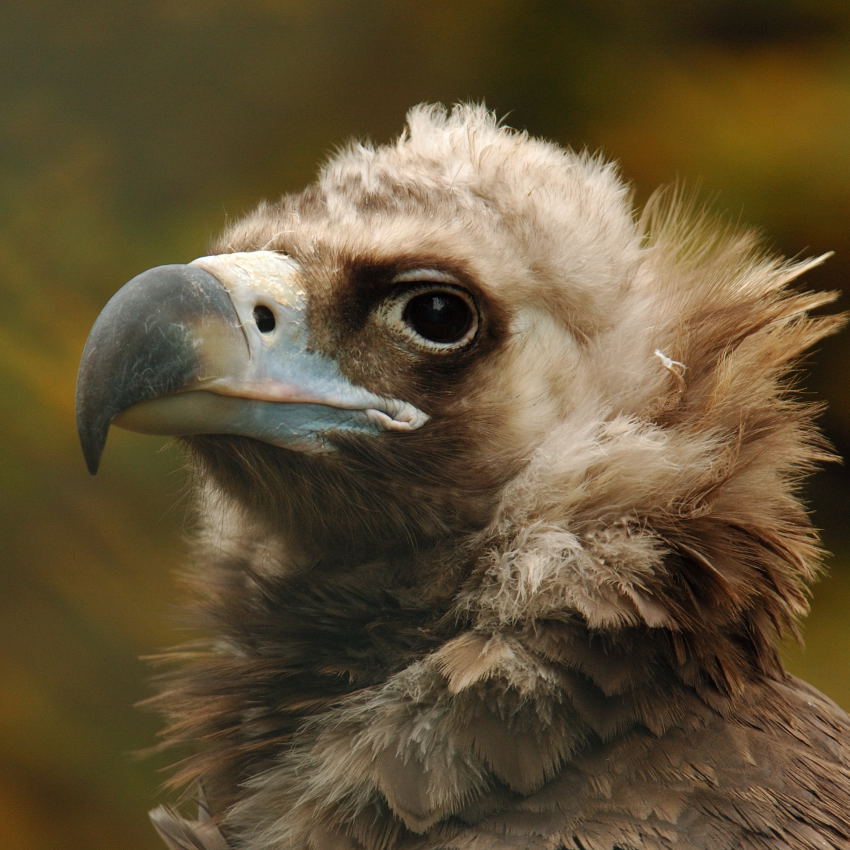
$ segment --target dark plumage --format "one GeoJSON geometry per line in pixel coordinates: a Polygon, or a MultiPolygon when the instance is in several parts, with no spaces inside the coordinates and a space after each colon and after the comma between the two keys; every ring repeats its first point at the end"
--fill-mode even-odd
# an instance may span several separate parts
{"type": "Polygon", "coordinates": [[[829,454],[812,426],[813,411],[790,393],[787,377],[797,355],[840,325],[838,317],[809,315],[834,296],[793,291],[787,285],[816,262],[785,262],[761,252],[750,234],[720,232],[669,194],[657,197],[636,223],[613,166],[501,128],[483,108],[416,108],[400,141],[378,149],[355,145],[336,156],[305,192],[259,208],[227,231],[207,259],[145,272],[112,300],[92,332],[79,377],[80,430],[89,464],[95,470],[111,420],[133,429],[183,435],[195,475],[201,529],[193,578],[196,611],[209,638],[174,653],[156,704],[168,719],[166,742],[189,750],[173,780],[204,799],[198,821],[159,808],[153,818],[169,847],[226,850],[763,850],[850,847],[850,719],[835,704],[784,671],[775,646],[806,610],[806,588],[818,572],[819,544],[795,492],[801,475],[829,454]]]}

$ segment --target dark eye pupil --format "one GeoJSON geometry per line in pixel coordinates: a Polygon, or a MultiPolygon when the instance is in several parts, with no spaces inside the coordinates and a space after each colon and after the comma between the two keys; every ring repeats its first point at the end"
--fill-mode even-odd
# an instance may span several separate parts
{"type": "Polygon", "coordinates": [[[429,341],[446,344],[456,342],[463,338],[471,326],[473,319],[470,307],[463,298],[448,292],[428,292],[412,297],[404,308],[403,319],[415,332],[429,341]]]}

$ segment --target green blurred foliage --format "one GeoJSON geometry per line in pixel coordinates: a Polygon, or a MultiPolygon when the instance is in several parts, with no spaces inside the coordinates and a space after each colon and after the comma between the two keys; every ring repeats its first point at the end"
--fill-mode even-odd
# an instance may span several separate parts
{"type": "MultiPolygon", "coordinates": [[[[850,261],[850,6],[841,0],[693,0],[689,3],[540,0],[396,2],[168,0],[7,0],[0,9],[0,372],[3,429],[0,595],[0,755],[0,831],[14,848],[158,848],[144,813],[156,800],[161,759],[132,756],[155,741],[156,720],[132,706],[151,692],[142,655],[181,639],[172,572],[188,556],[182,539],[191,519],[177,452],[145,438],[115,432],[99,479],[89,479],[77,450],[72,406],[75,365],[89,326],[105,300],[121,283],[145,267],[198,257],[217,228],[261,199],[299,188],[333,146],[352,136],[384,140],[400,129],[405,109],[418,101],[484,100],[513,124],[575,146],[598,149],[620,160],[641,202],[657,184],[681,178],[736,220],[758,224],[776,248],[788,254],[839,252],[807,281],[815,288],[846,288],[850,261]]],[[[847,473],[836,466],[816,477],[809,492],[831,551],[832,576],[816,589],[806,651],[788,648],[790,666],[849,707],[850,532],[846,524],[847,473]]],[[[847,391],[849,335],[825,343],[806,385],[832,404],[824,425],[841,452],[850,452],[850,395],[847,391]]]]}

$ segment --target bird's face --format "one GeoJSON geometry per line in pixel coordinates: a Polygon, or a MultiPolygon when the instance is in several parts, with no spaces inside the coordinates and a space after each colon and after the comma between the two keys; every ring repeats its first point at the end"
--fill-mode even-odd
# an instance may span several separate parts
{"type": "Polygon", "coordinates": [[[501,484],[513,474],[546,423],[539,362],[523,362],[530,350],[541,345],[540,310],[518,308],[480,278],[471,259],[441,256],[432,243],[427,251],[367,250],[329,241],[304,251],[267,250],[230,251],[144,272],[125,285],[101,312],[85,347],[78,385],[79,429],[90,470],[96,471],[110,423],[139,432],[185,436],[202,469],[244,504],[252,504],[267,519],[322,534],[327,526],[350,541],[365,525],[378,538],[427,536],[460,526],[486,523],[501,484]]]}
{"type": "Polygon", "coordinates": [[[350,150],[329,164],[312,187],[275,205],[264,205],[229,229],[209,255],[183,265],[155,267],[133,279],[114,296],[95,323],[83,356],[78,385],[78,424],[89,469],[95,472],[111,423],[136,431],[183,436],[203,477],[271,524],[317,538],[338,535],[345,545],[363,535],[381,540],[434,538],[445,531],[480,527],[491,518],[501,490],[599,375],[586,355],[588,341],[611,324],[637,239],[619,184],[610,172],[590,160],[571,159],[492,128],[482,128],[490,145],[484,153],[470,133],[425,130],[395,147],[350,150]]]}

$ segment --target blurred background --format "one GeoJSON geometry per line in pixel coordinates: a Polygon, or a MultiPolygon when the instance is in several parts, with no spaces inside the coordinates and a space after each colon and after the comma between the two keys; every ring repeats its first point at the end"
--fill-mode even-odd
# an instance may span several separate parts
{"type": "MultiPolygon", "coordinates": [[[[401,129],[406,108],[419,101],[484,100],[513,125],[566,144],[597,149],[620,161],[641,203],[658,184],[680,179],[697,187],[715,209],[762,229],[769,244],[789,255],[838,253],[806,280],[812,288],[847,288],[850,275],[850,6],[845,0],[692,0],[680,4],[617,0],[489,0],[485,2],[202,0],[5,0],[0,7],[0,371],[3,439],[0,443],[0,830],[5,848],[159,848],[145,815],[157,800],[163,760],[133,755],[155,741],[156,719],[133,705],[151,693],[143,655],[180,640],[174,570],[182,562],[188,510],[178,451],[159,440],[113,431],[100,476],[89,478],[77,447],[72,408],[76,364],[88,329],[109,294],[143,268],[201,256],[215,231],[262,199],[300,188],[331,149],[351,136],[385,141],[401,129]]],[[[788,647],[790,667],[850,709],[850,528],[847,523],[848,470],[835,465],[816,476],[807,492],[831,555],[831,575],[817,586],[805,632],[807,648],[788,647]]],[[[850,333],[821,345],[804,383],[811,397],[830,400],[822,424],[841,453],[850,456],[850,333]]]]}

